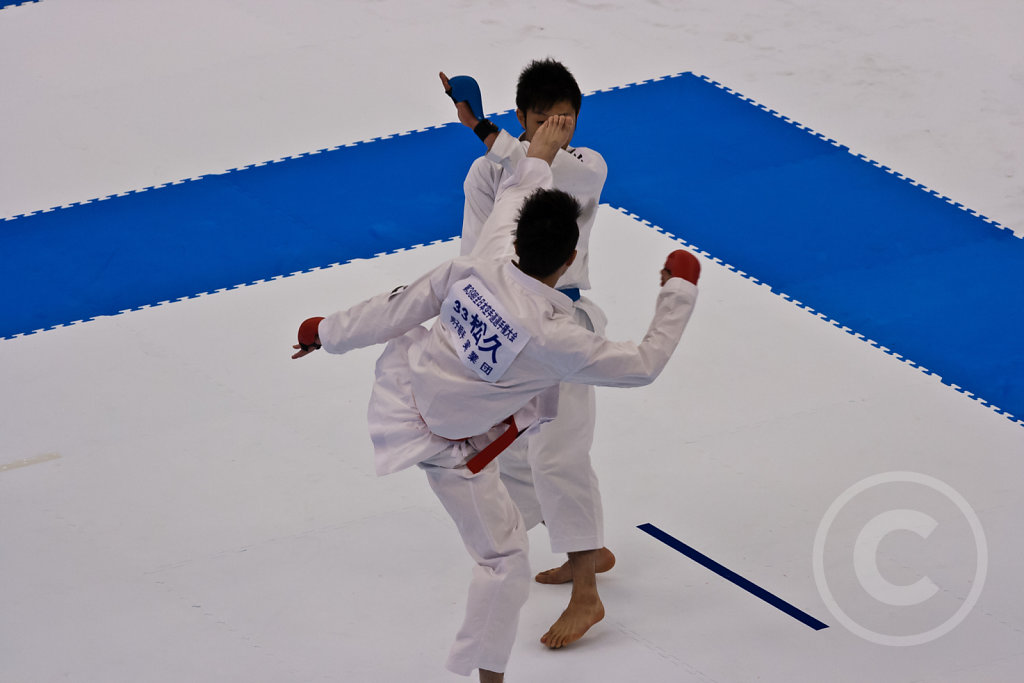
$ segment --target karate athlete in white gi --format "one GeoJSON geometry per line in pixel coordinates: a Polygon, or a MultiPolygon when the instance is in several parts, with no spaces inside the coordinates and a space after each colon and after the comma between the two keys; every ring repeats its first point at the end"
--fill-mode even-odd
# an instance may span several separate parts
{"type": "MultiPolygon", "coordinates": [[[[563,566],[538,573],[537,582],[555,584],[573,581],[569,605],[540,641],[555,649],[575,641],[604,616],[604,607],[597,590],[596,573],[611,570],[616,556],[604,546],[603,512],[598,481],[590,456],[595,426],[596,404],[594,386],[570,383],[560,388],[558,417],[512,445],[499,461],[502,478],[530,528],[543,521],[547,528],[552,552],[569,554],[563,566]]],[[[460,254],[504,259],[512,255],[511,231],[482,240],[500,183],[512,175],[525,155],[539,126],[552,115],[578,116],[583,97],[572,74],[561,63],[551,60],[532,61],[521,73],[517,86],[516,113],[524,132],[518,139],[482,118],[476,87],[464,94],[475,101],[460,103],[459,82],[452,96],[459,111],[460,122],[473,129],[488,147],[487,153],[474,161],[464,182],[465,204],[460,254]]],[[[582,205],[576,260],[555,286],[573,298],[573,317],[580,326],[603,335],[607,324],[603,311],[580,291],[589,289],[589,240],[608,169],[602,156],[592,149],[569,146],[573,129],[551,163],[554,187],[572,194],[582,205]]],[[[447,92],[451,89],[446,75],[440,76],[447,92]]]]}
{"type": "Polygon", "coordinates": [[[574,262],[579,205],[570,195],[552,189],[551,162],[570,123],[558,116],[541,126],[527,157],[498,192],[494,216],[515,216],[515,249],[519,262],[459,257],[434,269],[404,289],[392,290],[325,318],[310,318],[300,326],[297,359],[321,347],[333,354],[388,341],[378,363],[367,415],[377,474],[387,474],[417,464],[456,525],[468,551],[477,564],[470,583],[465,619],[447,659],[448,669],[465,676],[477,668],[481,682],[501,681],[515,638],[520,608],[529,594],[528,533],[521,514],[501,480],[497,463],[486,461],[518,435],[555,416],[561,382],[627,387],[647,385],[660,374],[683,333],[696,299],[699,261],[687,252],[675,252],[663,272],[653,320],[642,342],[611,342],[575,323],[571,299],[553,287],[574,262]],[[437,317],[429,331],[420,324],[437,317]]]}

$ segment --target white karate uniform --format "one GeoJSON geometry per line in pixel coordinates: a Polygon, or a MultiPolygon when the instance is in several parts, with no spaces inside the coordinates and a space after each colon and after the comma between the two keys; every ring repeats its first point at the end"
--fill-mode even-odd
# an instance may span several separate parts
{"type": "MultiPolygon", "coordinates": [[[[466,676],[477,668],[503,672],[515,639],[519,611],[528,596],[530,577],[526,528],[493,463],[474,476],[465,466],[466,461],[504,430],[503,420],[513,414],[520,429],[537,425],[554,416],[560,381],[613,386],[641,386],[649,383],[660,373],[678,343],[696,301],[697,287],[674,277],[659,291],[654,318],[642,343],[612,342],[577,325],[569,297],[524,274],[510,261],[459,258],[435,268],[403,290],[381,294],[351,308],[328,316],[319,324],[319,337],[325,351],[336,353],[388,341],[379,360],[367,417],[379,475],[417,464],[425,471],[430,485],[458,527],[467,550],[477,563],[470,586],[465,620],[447,661],[449,670],[466,676]],[[438,316],[429,331],[420,324],[438,316]]],[[[550,170],[544,162],[522,164],[523,172],[499,194],[503,213],[536,187],[550,185],[550,170]]]]}
{"type": "MultiPolygon", "coordinates": [[[[558,417],[512,445],[498,458],[503,480],[524,518],[528,529],[545,520],[552,552],[559,553],[594,549],[604,546],[603,511],[598,481],[589,455],[595,429],[596,399],[593,386],[569,383],[560,387],[558,417]]],[[[487,221],[495,209],[495,199],[503,182],[507,182],[525,156],[530,144],[501,131],[490,151],[473,163],[463,185],[466,198],[460,254],[505,259],[512,251],[512,230],[502,230],[508,219],[487,221]]],[[[554,187],[574,195],[581,204],[580,231],[576,260],[558,283],[559,288],[589,289],[589,241],[608,168],[602,156],[590,148],[570,148],[558,152],[551,165],[554,187]]],[[[593,300],[583,296],[574,303],[574,318],[584,328],[604,335],[606,316],[593,300]]]]}
{"type": "MultiPolygon", "coordinates": [[[[594,150],[584,147],[570,148],[558,151],[550,166],[553,178],[553,187],[573,195],[581,203],[581,215],[579,221],[580,236],[577,248],[578,258],[558,282],[557,289],[569,288],[590,289],[589,270],[589,240],[596,216],[601,194],[607,175],[607,166],[602,156],[594,150]]],[[[460,251],[461,256],[478,255],[482,253],[477,244],[483,227],[491,213],[502,182],[512,176],[519,164],[526,156],[530,142],[517,139],[502,129],[491,148],[485,156],[477,158],[471,166],[464,183],[465,202],[460,251]]]]}

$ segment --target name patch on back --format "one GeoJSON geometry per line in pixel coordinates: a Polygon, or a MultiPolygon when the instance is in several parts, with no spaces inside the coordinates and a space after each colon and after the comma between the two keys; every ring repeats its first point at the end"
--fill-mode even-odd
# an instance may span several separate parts
{"type": "Polygon", "coordinates": [[[475,276],[455,282],[442,305],[439,319],[459,354],[463,364],[485,381],[494,382],[500,379],[530,339],[530,334],[508,315],[503,305],[475,276]]]}

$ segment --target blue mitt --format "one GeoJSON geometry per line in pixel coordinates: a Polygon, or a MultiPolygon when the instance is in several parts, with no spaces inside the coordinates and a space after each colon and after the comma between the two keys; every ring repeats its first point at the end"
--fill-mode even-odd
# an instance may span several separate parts
{"type": "Polygon", "coordinates": [[[484,120],[481,94],[478,84],[472,77],[462,75],[453,77],[449,79],[450,90],[447,93],[455,103],[464,101],[469,104],[474,115],[478,119],[484,120]]]}

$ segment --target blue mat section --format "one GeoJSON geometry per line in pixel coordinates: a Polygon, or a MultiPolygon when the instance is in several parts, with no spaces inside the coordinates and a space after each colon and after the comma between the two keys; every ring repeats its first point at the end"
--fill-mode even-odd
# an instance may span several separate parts
{"type": "MultiPolygon", "coordinates": [[[[610,163],[604,201],[630,211],[739,270],[988,401],[1014,417],[1024,417],[1024,317],[1024,241],[995,226],[700,77],[685,74],[586,97],[576,141],[597,147],[610,163]],[[640,112],[663,112],[656,128],[640,112]]],[[[461,226],[461,178],[481,147],[461,126],[450,126],[336,149],[96,202],[0,222],[0,336],[4,337],[456,236],[461,226]]],[[[518,131],[511,113],[497,122],[518,131]]]]}
{"type": "Polygon", "coordinates": [[[481,145],[456,124],[439,129],[364,143],[48,212],[33,214],[0,224],[0,276],[4,288],[0,335],[6,336],[206,292],[457,236],[461,227],[462,200],[459,180],[481,145]]]}
{"type": "Polygon", "coordinates": [[[632,88],[603,93],[599,106],[589,106],[581,119],[581,139],[599,139],[611,172],[603,200],[630,211],[780,292],[976,395],[1019,419],[1024,413],[1024,241],[920,187],[701,78],[686,74],[632,88]],[[628,111],[672,111],[672,128],[663,135],[651,136],[645,118],[623,115],[628,111]]]}
{"type": "Polygon", "coordinates": [[[0,0],[0,9],[25,4],[32,4],[40,2],[42,0],[0,0]]]}

